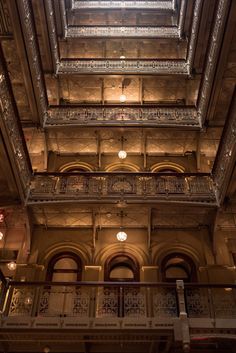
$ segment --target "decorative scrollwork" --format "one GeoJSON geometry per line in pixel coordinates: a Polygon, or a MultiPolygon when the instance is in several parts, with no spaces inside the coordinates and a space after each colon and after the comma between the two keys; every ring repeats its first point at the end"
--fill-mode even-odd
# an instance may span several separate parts
{"type": "Polygon", "coordinates": [[[176,175],[162,175],[150,173],[131,173],[127,174],[115,173],[87,173],[82,175],[68,175],[62,174],[61,176],[51,175],[46,176],[42,175],[35,175],[31,185],[30,195],[28,201],[29,203],[38,201],[51,202],[59,200],[74,199],[78,201],[78,193],[80,196],[79,201],[88,200],[93,200],[112,197],[111,199],[120,197],[120,195],[124,195],[128,198],[139,200],[145,197],[146,201],[150,200],[150,202],[163,199],[184,201],[185,202],[198,202],[216,203],[214,186],[210,176],[194,176],[182,174],[176,175]]]}
{"type": "Polygon", "coordinates": [[[177,315],[177,298],[175,289],[169,288],[156,288],[152,290],[153,313],[154,317],[159,317],[157,318],[166,317],[176,317],[177,315]]]}
{"type": "Polygon", "coordinates": [[[211,316],[210,311],[210,307],[208,290],[203,288],[199,289],[200,288],[186,288],[185,292],[186,298],[186,309],[189,317],[196,317],[194,318],[200,317],[202,318],[211,316]]]}
{"type": "Polygon", "coordinates": [[[35,295],[34,290],[33,288],[27,287],[20,287],[18,288],[14,288],[11,299],[8,315],[11,316],[31,316],[32,309],[33,305],[34,295],[35,295]]]}
{"type": "Polygon", "coordinates": [[[183,60],[157,60],[135,59],[118,59],[93,59],[95,60],[87,59],[76,59],[74,60],[61,60],[57,68],[57,74],[114,74],[126,73],[129,74],[157,74],[188,75],[189,71],[189,67],[188,63],[183,60]]]}
{"type": "Polygon", "coordinates": [[[45,126],[81,125],[85,124],[89,126],[108,124],[115,125],[115,124],[136,125],[143,124],[141,125],[168,126],[186,126],[201,127],[197,116],[197,112],[195,108],[181,108],[177,107],[171,108],[153,107],[147,106],[137,107],[123,107],[105,106],[91,107],[78,107],[74,108],[56,107],[48,109],[48,115],[45,121],[45,126]]]}
{"type": "Polygon", "coordinates": [[[119,306],[118,301],[118,288],[100,288],[102,289],[98,289],[97,298],[97,303],[96,316],[99,317],[117,317],[118,315],[119,306]]]}
{"type": "Polygon", "coordinates": [[[165,10],[163,11],[170,10],[174,10],[175,8],[175,1],[173,0],[164,1],[136,0],[94,0],[85,1],[83,0],[72,0],[71,10],[75,10],[86,9],[91,9],[95,8],[98,9],[113,8],[118,9],[122,8],[131,9],[150,9],[165,10]]]}

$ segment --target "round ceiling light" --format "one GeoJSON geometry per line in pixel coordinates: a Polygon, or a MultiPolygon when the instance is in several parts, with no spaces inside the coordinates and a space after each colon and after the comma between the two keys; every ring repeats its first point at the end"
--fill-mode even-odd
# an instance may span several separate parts
{"type": "Polygon", "coordinates": [[[12,261],[8,263],[7,266],[9,270],[14,271],[15,270],[17,266],[15,262],[13,261],[12,261]]]}
{"type": "Polygon", "coordinates": [[[127,156],[127,152],[123,150],[120,150],[118,153],[118,157],[121,159],[125,159],[127,156]]]}
{"type": "Polygon", "coordinates": [[[116,236],[118,240],[119,241],[123,242],[124,241],[127,239],[127,233],[121,230],[121,231],[118,232],[116,236]]]}
{"type": "Polygon", "coordinates": [[[121,103],[124,103],[126,100],[126,95],[125,94],[121,94],[119,99],[121,103]]]}

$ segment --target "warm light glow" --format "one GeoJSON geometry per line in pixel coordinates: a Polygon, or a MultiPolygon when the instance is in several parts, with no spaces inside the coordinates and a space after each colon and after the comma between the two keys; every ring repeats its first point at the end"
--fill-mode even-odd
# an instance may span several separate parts
{"type": "Polygon", "coordinates": [[[125,57],[126,56],[122,55],[121,54],[120,59],[125,59],[125,57]]]}
{"type": "Polygon", "coordinates": [[[3,239],[4,235],[0,230],[0,241],[3,239]]]}
{"type": "Polygon", "coordinates": [[[123,150],[120,150],[118,153],[118,157],[121,159],[125,159],[127,156],[127,152],[123,150]]]}
{"type": "Polygon", "coordinates": [[[125,94],[121,94],[120,97],[120,102],[125,102],[126,100],[126,95],[125,94]]]}
{"type": "Polygon", "coordinates": [[[232,291],[232,288],[228,287],[223,289],[226,289],[224,290],[228,292],[232,291]]]}
{"type": "Polygon", "coordinates": [[[4,214],[2,213],[0,213],[0,222],[1,224],[4,220],[4,214]]]}
{"type": "Polygon", "coordinates": [[[116,236],[118,240],[122,242],[126,240],[127,238],[127,234],[123,231],[119,231],[116,236]]]}
{"type": "Polygon", "coordinates": [[[13,261],[12,261],[8,263],[7,266],[9,270],[14,271],[15,270],[17,266],[15,262],[13,261]]]}
{"type": "Polygon", "coordinates": [[[32,303],[32,298],[33,297],[29,296],[25,298],[24,303],[26,305],[31,305],[32,303]]]}

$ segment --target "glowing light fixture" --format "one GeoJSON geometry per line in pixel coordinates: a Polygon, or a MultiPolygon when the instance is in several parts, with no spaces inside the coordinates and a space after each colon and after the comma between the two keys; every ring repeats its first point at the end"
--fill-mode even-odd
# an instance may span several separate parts
{"type": "Polygon", "coordinates": [[[29,305],[31,305],[33,301],[31,296],[27,296],[24,301],[24,304],[28,306],[29,305]]]}
{"type": "Polygon", "coordinates": [[[118,153],[118,157],[121,159],[125,159],[127,156],[127,152],[123,150],[120,150],[118,153]]]}
{"type": "Polygon", "coordinates": [[[123,94],[121,94],[119,99],[121,103],[124,103],[126,100],[126,95],[122,93],[123,94]]]}
{"type": "Polygon", "coordinates": [[[0,230],[0,241],[3,239],[4,235],[0,230]]]}
{"type": "Polygon", "coordinates": [[[121,159],[125,159],[127,157],[127,153],[124,149],[124,139],[122,135],[121,140],[121,148],[119,152],[118,153],[118,157],[121,159]]]}
{"type": "Polygon", "coordinates": [[[116,236],[118,240],[122,242],[126,240],[127,238],[127,233],[121,230],[117,233],[117,235],[116,236]]]}
{"type": "Polygon", "coordinates": [[[122,241],[120,242],[126,241],[127,237],[127,233],[124,231],[123,226],[123,219],[124,215],[122,210],[120,213],[121,224],[120,229],[116,236],[118,241],[122,241]]]}
{"type": "Polygon", "coordinates": [[[13,261],[12,261],[8,263],[7,266],[9,270],[14,271],[15,270],[17,266],[15,262],[13,261]]]}
{"type": "Polygon", "coordinates": [[[125,57],[126,56],[122,55],[121,54],[120,59],[125,59],[125,57]]]}

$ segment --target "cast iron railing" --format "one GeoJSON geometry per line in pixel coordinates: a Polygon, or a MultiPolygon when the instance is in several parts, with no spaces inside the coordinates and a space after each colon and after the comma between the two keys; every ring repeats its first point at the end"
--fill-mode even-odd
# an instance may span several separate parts
{"type": "Polygon", "coordinates": [[[91,282],[31,282],[25,283],[12,281],[9,286],[7,294],[5,298],[3,314],[4,317],[22,316],[45,317],[70,317],[93,318],[176,318],[181,314],[179,308],[181,304],[181,311],[185,310],[189,318],[236,319],[236,285],[226,284],[211,284],[187,283],[183,286],[183,281],[177,281],[177,283],[163,283],[91,282]]]}
{"type": "Polygon", "coordinates": [[[103,201],[112,202],[120,200],[122,197],[129,202],[135,202],[140,201],[144,202],[171,201],[195,202],[198,203],[205,202],[214,204],[216,200],[214,184],[209,174],[165,173],[161,174],[157,173],[133,173],[113,172],[109,173],[99,172],[84,172],[80,173],[36,173],[33,178],[31,184],[27,203],[40,201],[42,202],[66,200],[74,200],[77,202],[95,202],[103,201]]]}

